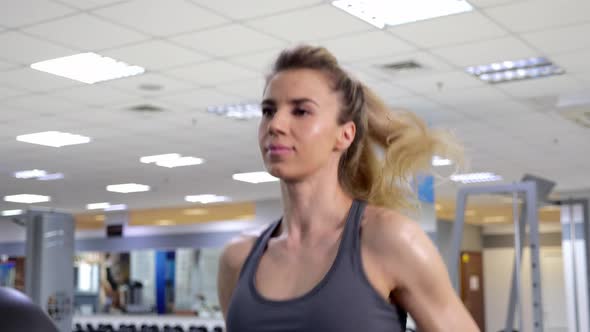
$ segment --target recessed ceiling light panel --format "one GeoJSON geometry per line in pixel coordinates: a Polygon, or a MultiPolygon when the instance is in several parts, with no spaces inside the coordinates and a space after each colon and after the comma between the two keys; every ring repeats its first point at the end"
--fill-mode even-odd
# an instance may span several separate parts
{"type": "Polygon", "coordinates": [[[456,174],[451,176],[451,180],[457,182],[461,182],[465,184],[472,183],[490,182],[502,180],[502,177],[493,173],[489,172],[482,172],[480,173],[456,174]]]}
{"type": "Polygon", "coordinates": [[[16,140],[22,142],[41,145],[53,147],[61,147],[70,145],[83,144],[88,143],[92,140],[88,137],[56,131],[45,131],[47,132],[42,132],[17,136],[16,140]]]}
{"type": "Polygon", "coordinates": [[[258,183],[272,182],[279,181],[279,179],[273,176],[266,172],[250,172],[248,173],[242,173],[234,174],[232,177],[234,180],[239,181],[257,184],[258,183]]]}
{"type": "Polygon", "coordinates": [[[142,192],[149,191],[150,187],[147,185],[138,184],[134,183],[125,183],[127,184],[122,184],[108,185],[106,188],[107,191],[121,193],[127,193],[142,192]]]}
{"type": "Polygon", "coordinates": [[[102,56],[95,53],[89,52],[38,62],[30,65],[31,68],[37,70],[63,77],[89,84],[137,75],[144,73],[145,69],[141,67],[129,65],[123,62],[107,57],[102,56]]]}
{"type": "Polygon", "coordinates": [[[565,70],[551,62],[550,60],[544,57],[534,57],[530,58],[522,59],[511,61],[505,61],[482,65],[474,66],[466,68],[466,71],[482,80],[491,84],[539,78],[564,74],[565,70]]]}
{"type": "Polygon", "coordinates": [[[31,194],[21,194],[17,195],[13,195],[5,196],[4,199],[7,202],[22,203],[29,204],[45,202],[48,202],[52,199],[48,196],[31,194]]]}
{"type": "Polygon", "coordinates": [[[462,0],[414,0],[410,1],[394,0],[340,0],[332,2],[332,5],[381,29],[387,26],[394,26],[419,21],[465,12],[472,11],[473,7],[466,1],[462,0]]]}

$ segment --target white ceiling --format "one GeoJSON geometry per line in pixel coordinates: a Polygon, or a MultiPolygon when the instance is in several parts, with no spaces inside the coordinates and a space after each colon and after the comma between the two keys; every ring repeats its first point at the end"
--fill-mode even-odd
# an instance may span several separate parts
{"type": "MultiPolygon", "coordinates": [[[[405,107],[423,116],[431,125],[451,128],[465,143],[473,171],[494,171],[509,181],[519,180],[523,173],[534,173],[557,181],[559,191],[590,189],[590,131],[561,117],[555,103],[561,97],[573,95],[590,97],[590,2],[583,0],[471,0],[477,11],[380,30],[331,6],[328,1],[222,0],[117,1],[113,0],[20,0],[0,5],[0,142],[0,196],[25,193],[52,195],[53,202],[42,204],[78,212],[84,210],[86,204],[96,202],[127,203],[131,208],[182,205],[185,194],[224,194],[236,200],[254,200],[279,197],[277,183],[256,185],[232,181],[232,173],[263,170],[256,141],[256,121],[232,121],[205,113],[206,106],[239,102],[256,102],[262,91],[266,69],[279,50],[300,41],[326,46],[336,54],[346,68],[380,94],[393,107],[405,107]],[[90,85],[28,69],[32,62],[91,51],[147,68],[145,75],[90,85]],[[485,84],[464,72],[466,66],[533,56],[547,56],[568,72],[560,77],[495,85],[485,84]],[[50,130],[60,130],[92,137],[93,143],[57,149],[16,142],[17,135],[50,130]],[[206,159],[204,165],[169,169],[138,163],[141,156],[174,152],[206,159]],[[13,179],[11,172],[36,168],[66,174],[63,180],[46,182],[13,179]],[[105,185],[130,182],[148,184],[154,188],[151,192],[125,195],[106,192],[105,185]],[[425,68],[414,72],[392,74],[379,69],[379,65],[413,59],[425,68]],[[144,103],[161,107],[166,111],[154,114],[135,113],[128,109],[144,103]],[[157,84],[163,88],[154,92],[139,89],[141,84],[157,84]]],[[[437,187],[439,196],[452,198],[456,186],[448,184],[437,187]]],[[[21,208],[19,204],[0,202],[0,209],[21,208]]]]}

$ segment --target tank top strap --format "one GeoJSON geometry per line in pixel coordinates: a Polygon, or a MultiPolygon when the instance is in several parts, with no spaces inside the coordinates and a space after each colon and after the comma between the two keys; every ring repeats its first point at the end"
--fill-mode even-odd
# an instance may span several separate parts
{"type": "Polygon", "coordinates": [[[349,218],[351,218],[350,222],[350,227],[348,227],[347,232],[350,234],[347,234],[347,240],[350,244],[352,249],[356,252],[360,247],[360,234],[362,221],[367,202],[362,200],[355,200],[355,206],[351,210],[349,218]]]}
{"type": "Polygon", "coordinates": [[[252,249],[244,264],[240,274],[240,278],[245,274],[253,273],[252,269],[256,267],[254,266],[264,252],[270,238],[277,228],[282,221],[282,217],[276,221],[272,223],[260,234],[256,240],[252,249]]]}

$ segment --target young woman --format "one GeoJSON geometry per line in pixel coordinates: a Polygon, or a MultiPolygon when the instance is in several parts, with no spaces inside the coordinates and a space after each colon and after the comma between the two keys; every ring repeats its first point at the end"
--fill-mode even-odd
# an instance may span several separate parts
{"type": "Polygon", "coordinates": [[[393,113],[365,86],[347,74],[325,48],[300,46],[281,52],[268,78],[262,103],[263,117],[259,126],[259,145],[267,171],[281,180],[283,217],[257,236],[243,236],[227,245],[222,255],[219,274],[219,296],[229,332],[337,332],[358,331],[396,332],[405,330],[406,312],[410,313],[421,331],[430,332],[446,331],[463,332],[479,331],[476,325],[453,290],[444,265],[436,249],[417,223],[397,212],[408,205],[408,181],[415,172],[429,167],[433,154],[453,151],[456,147],[440,132],[430,131],[420,120],[408,113],[393,113]]]}

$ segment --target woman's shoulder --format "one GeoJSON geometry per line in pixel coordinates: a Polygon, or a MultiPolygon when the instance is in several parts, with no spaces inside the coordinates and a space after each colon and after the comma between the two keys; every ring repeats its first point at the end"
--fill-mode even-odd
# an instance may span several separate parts
{"type": "Polygon", "coordinates": [[[362,223],[363,235],[363,239],[368,246],[379,253],[389,256],[391,255],[410,256],[405,258],[411,259],[411,256],[417,254],[414,249],[419,250],[420,245],[429,240],[429,238],[417,222],[397,211],[388,208],[372,205],[367,205],[362,223]]]}
{"type": "Polygon", "coordinates": [[[244,232],[237,236],[236,236],[226,243],[222,251],[221,258],[221,262],[232,271],[240,271],[244,263],[254,246],[257,240],[268,226],[267,224],[265,226],[252,229],[244,232]]]}

